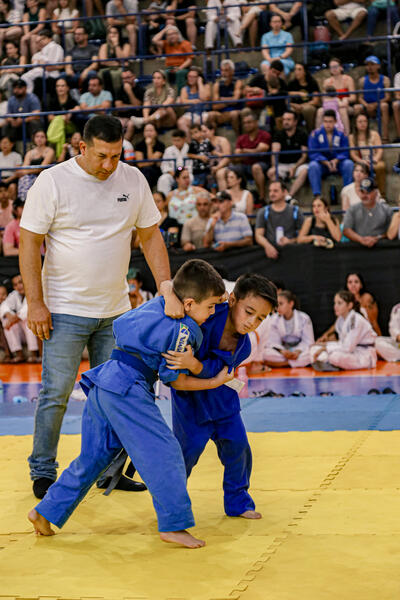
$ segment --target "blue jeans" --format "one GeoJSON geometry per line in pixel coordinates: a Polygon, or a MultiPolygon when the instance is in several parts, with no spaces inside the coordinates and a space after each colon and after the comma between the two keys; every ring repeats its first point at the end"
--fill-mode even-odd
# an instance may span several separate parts
{"type": "MultiPolygon", "coordinates": [[[[386,7],[382,8],[379,8],[375,6],[371,6],[368,8],[367,23],[367,35],[373,37],[377,21],[381,17],[386,20],[386,7]]],[[[398,10],[396,6],[389,6],[390,20],[391,24],[391,28],[393,31],[394,26],[397,22],[399,18],[398,10]]]]}
{"type": "Polygon", "coordinates": [[[56,461],[57,449],[62,422],[69,398],[75,383],[84,347],[88,347],[91,368],[96,366],[108,360],[114,345],[114,339],[112,333],[112,322],[117,316],[104,319],[100,319],[61,314],[52,314],[53,329],[49,340],[43,340],[43,351],[42,390],[40,390],[35,417],[33,448],[32,454],[28,459],[32,480],[44,477],[55,480],[58,465],[56,461]]]}
{"type": "MultiPolygon", "coordinates": [[[[325,165],[318,161],[311,161],[309,165],[308,176],[310,184],[312,189],[313,195],[321,195],[321,187],[322,177],[331,173],[325,165]]],[[[343,187],[353,182],[352,174],[354,165],[350,159],[346,159],[339,161],[337,168],[343,179],[343,187]]]]}

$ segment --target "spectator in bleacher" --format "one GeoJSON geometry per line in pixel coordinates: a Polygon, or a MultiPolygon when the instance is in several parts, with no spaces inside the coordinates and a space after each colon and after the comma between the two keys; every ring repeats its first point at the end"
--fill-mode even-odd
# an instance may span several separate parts
{"type": "Polygon", "coordinates": [[[306,131],[298,126],[298,121],[296,113],[292,111],[286,111],[283,115],[282,130],[275,131],[272,138],[272,151],[280,154],[273,154],[271,158],[271,167],[268,172],[268,176],[271,181],[275,181],[277,178],[284,179],[293,180],[288,194],[294,199],[299,190],[304,184],[307,178],[308,167],[307,160],[307,155],[308,137],[306,131]],[[285,154],[284,151],[298,151],[295,153],[285,154]]]}
{"type": "Polygon", "coordinates": [[[269,164],[269,157],[265,156],[252,156],[246,157],[246,155],[256,153],[265,153],[269,151],[271,146],[271,135],[267,132],[259,128],[257,118],[253,112],[248,110],[243,114],[242,123],[244,134],[238,137],[234,153],[243,158],[239,161],[244,165],[245,174],[248,178],[252,178],[255,181],[260,202],[263,203],[265,199],[265,178],[269,164]]]}
{"type": "Polygon", "coordinates": [[[298,236],[298,243],[302,244],[307,243],[314,243],[314,245],[321,247],[333,247],[327,241],[340,242],[342,235],[339,223],[335,217],[331,215],[327,201],[323,198],[319,197],[313,199],[312,208],[312,216],[307,217],[304,221],[298,236]]]}
{"type": "Polygon", "coordinates": [[[79,20],[68,20],[71,19],[77,19],[79,16],[79,10],[73,6],[72,0],[58,0],[57,5],[52,14],[51,19],[59,22],[53,22],[51,25],[54,41],[59,44],[62,43],[66,52],[69,52],[74,47],[74,33],[79,24],[79,20]]]}
{"type": "Polygon", "coordinates": [[[158,128],[167,127],[174,127],[177,117],[174,108],[168,105],[174,103],[175,97],[175,91],[168,83],[166,73],[162,70],[155,70],[152,75],[152,84],[145,91],[143,103],[145,107],[143,110],[143,117],[132,116],[131,119],[135,129],[139,129],[149,122],[156,124],[158,128]],[[149,105],[161,105],[156,108],[148,108],[149,105]]]}
{"type": "Polygon", "coordinates": [[[235,0],[215,0],[207,0],[207,10],[204,11],[206,16],[207,21],[205,31],[205,36],[204,47],[208,52],[215,47],[218,29],[223,25],[227,30],[234,47],[239,47],[243,45],[243,41],[241,29],[242,11],[240,4],[245,5],[244,1],[239,2],[235,0]],[[217,10],[210,10],[214,8],[217,10]]]}
{"type": "Polygon", "coordinates": [[[206,83],[200,69],[194,66],[189,68],[186,79],[186,85],[181,90],[178,102],[186,105],[184,108],[185,112],[178,120],[177,124],[179,128],[185,131],[186,135],[189,135],[189,129],[192,124],[200,124],[207,119],[208,114],[207,111],[208,105],[203,103],[211,99],[211,93],[210,84],[206,83]]]}
{"type": "Polygon", "coordinates": [[[218,205],[218,210],[212,214],[207,225],[203,241],[204,247],[211,247],[217,251],[222,252],[234,248],[238,248],[253,245],[253,238],[251,226],[245,214],[234,210],[231,194],[226,190],[216,193],[216,198],[218,205]]]}
{"type": "Polygon", "coordinates": [[[216,151],[214,147],[199,124],[193,124],[190,128],[191,141],[189,145],[188,154],[188,158],[192,159],[192,166],[193,184],[208,188],[210,184],[211,172],[211,155],[216,151]]]}
{"type": "MultiPolygon", "coordinates": [[[[84,110],[91,108],[106,109],[112,106],[113,99],[111,93],[108,91],[103,89],[103,84],[99,76],[90,77],[88,84],[88,91],[82,94],[80,98],[80,109],[84,110]]],[[[84,121],[97,114],[106,114],[102,112],[98,111],[95,113],[83,113],[80,117],[84,121]]]]}
{"type": "Polygon", "coordinates": [[[63,147],[62,151],[60,155],[57,159],[57,162],[62,162],[69,159],[79,155],[80,153],[80,142],[82,139],[82,134],[78,131],[72,134],[71,138],[69,143],[66,142],[63,147]]]}
{"type": "Polygon", "coordinates": [[[341,200],[342,210],[345,211],[351,206],[360,202],[361,202],[360,188],[360,184],[363,179],[369,176],[369,169],[364,163],[360,162],[355,162],[353,170],[353,182],[342,188],[341,195],[341,200]]]}
{"type": "Polygon", "coordinates": [[[175,178],[177,187],[170,192],[167,197],[169,211],[169,215],[177,220],[180,225],[182,225],[189,219],[197,215],[196,206],[196,202],[197,198],[201,192],[205,192],[203,188],[192,185],[189,170],[184,167],[178,167],[175,173],[175,178]]]}
{"type": "Polygon", "coordinates": [[[157,191],[161,192],[167,196],[173,188],[175,183],[174,174],[177,168],[180,167],[188,166],[184,159],[187,158],[189,146],[186,140],[186,135],[184,131],[179,129],[177,129],[172,132],[172,144],[165,149],[162,158],[167,160],[163,160],[160,166],[162,174],[158,180],[157,185],[157,191]]]}
{"type": "Polygon", "coordinates": [[[0,23],[3,25],[10,25],[7,27],[2,27],[0,30],[0,48],[3,48],[3,42],[13,41],[15,44],[19,41],[23,33],[22,27],[17,24],[22,22],[22,13],[13,5],[12,0],[0,0],[0,23]]]}
{"type": "Polygon", "coordinates": [[[40,6],[39,0],[26,0],[26,6],[27,10],[23,15],[23,23],[32,23],[29,25],[23,25],[23,35],[21,39],[21,54],[27,58],[34,55],[35,53],[39,51],[39,42],[38,33],[46,26],[42,21],[46,20],[46,9],[40,6]]]}
{"type": "Polygon", "coordinates": [[[397,143],[400,142],[400,72],[397,72],[394,77],[393,87],[398,89],[393,94],[394,98],[392,103],[393,113],[396,129],[396,134],[397,136],[394,141],[397,143]]]}
{"type": "Polygon", "coordinates": [[[48,119],[50,123],[47,132],[48,141],[55,146],[56,157],[59,157],[66,142],[67,136],[74,132],[76,128],[73,113],[79,110],[79,103],[71,96],[69,87],[65,79],[61,77],[56,81],[55,91],[57,92],[49,99],[48,111],[73,111],[61,115],[49,114],[48,119]]]}
{"type": "Polygon", "coordinates": [[[164,194],[159,191],[153,193],[153,198],[157,207],[161,215],[161,220],[157,223],[162,234],[167,247],[174,247],[178,246],[178,241],[180,230],[180,226],[176,219],[169,216],[168,209],[168,203],[164,194]]]}
{"type": "Polygon", "coordinates": [[[24,71],[23,65],[26,65],[26,58],[19,53],[19,45],[14,41],[9,40],[5,44],[5,55],[0,62],[0,90],[5,91],[7,98],[12,94],[13,83],[20,78],[24,71]],[[13,66],[14,68],[1,69],[1,66],[13,66]]]}
{"type": "Polygon", "coordinates": [[[391,222],[387,232],[387,235],[388,239],[392,240],[396,239],[400,239],[400,211],[397,211],[393,213],[393,214],[391,222]]]}
{"type": "Polygon", "coordinates": [[[5,136],[0,139],[0,171],[1,183],[7,187],[10,198],[14,200],[17,196],[17,191],[18,171],[14,170],[9,170],[6,168],[19,167],[22,165],[22,159],[21,155],[13,150],[13,142],[9,137],[5,136]]]}
{"type": "Polygon", "coordinates": [[[135,145],[135,150],[136,160],[139,161],[136,166],[139,168],[146,178],[151,188],[152,188],[156,185],[158,180],[161,175],[160,164],[158,161],[163,155],[166,145],[157,138],[158,134],[155,125],[151,123],[147,123],[144,127],[143,132],[143,140],[135,145]],[[148,160],[153,162],[148,162],[140,163],[141,160],[148,160]]]}
{"type": "Polygon", "coordinates": [[[346,121],[345,110],[347,113],[347,122],[354,112],[354,105],[358,96],[354,93],[346,95],[344,92],[355,92],[355,83],[353,77],[343,72],[343,67],[339,58],[330,58],[329,65],[330,76],[324,81],[324,85],[334,87],[337,93],[338,98],[340,101],[340,111],[344,124],[346,121]]]}
{"type": "Polygon", "coordinates": [[[350,150],[350,156],[354,163],[363,164],[368,168],[370,174],[375,174],[376,179],[381,195],[385,196],[386,172],[386,166],[383,160],[383,149],[379,147],[373,149],[372,146],[381,146],[382,142],[381,138],[378,132],[370,129],[369,118],[364,114],[358,114],[354,121],[353,133],[349,137],[350,146],[363,146],[363,149],[358,149],[350,150]]]}
{"type": "Polygon", "coordinates": [[[397,3],[393,0],[373,0],[368,7],[367,26],[367,34],[370,38],[375,35],[375,30],[376,24],[379,19],[384,19],[386,23],[387,15],[387,11],[389,11],[390,17],[391,29],[393,30],[394,27],[399,20],[399,13],[397,3]]]}
{"type": "Polygon", "coordinates": [[[115,96],[115,106],[119,108],[130,108],[131,110],[118,111],[116,114],[120,120],[124,129],[124,138],[129,141],[131,141],[134,133],[134,125],[130,118],[134,115],[138,117],[142,117],[142,110],[132,110],[133,107],[139,107],[143,105],[145,90],[143,86],[138,81],[131,67],[126,66],[122,68],[121,78],[122,86],[115,96]]]}
{"type": "Polygon", "coordinates": [[[245,87],[244,91],[245,95],[248,99],[246,103],[249,108],[258,104],[265,107],[265,111],[261,112],[260,119],[265,115],[270,121],[270,129],[278,128],[282,128],[282,117],[287,108],[287,102],[286,98],[288,89],[287,85],[284,79],[284,67],[282,62],[278,59],[274,59],[271,63],[268,71],[254,75],[245,87]],[[258,101],[257,97],[265,97],[265,100],[258,101]]]}
{"type": "Polygon", "coordinates": [[[385,238],[392,219],[392,211],[386,202],[379,202],[378,190],[375,180],[370,177],[366,177],[361,181],[360,186],[361,203],[349,207],[345,214],[343,224],[343,234],[351,240],[369,248],[373,247],[380,239],[385,238]]]}
{"type": "Polygon", "coordinates": [[[1,246],[4,232],[6,226],[12,221],[13,217],[12,210],[13,212],[13,201],[10,196],[7,184],[0,180],[0,240],[1,246]]]}
{"type": "Polygon", "coordinates": [[[225,176],[227,167],[231,159],[226,156],[232,153],[231,145],[229,141],[226,137],[216,135],[216,130],[212,121],[208,120],[200,126],[205,138],[210,141],[214,149],[213,154],[216,157],[211,159],[211,173],[214,180],[216,181],[219,191],[226,189],[226,180],[225,176]]]}
{"type": "Polygon", "coordinates": [[[155,47],[151,44],[151,40],[165,25],[167,18],[172,16],[169,14],[165,14],[164,11],[167,10],[167,0],[153,0],[146,8],[141,10],[142,17],[139,25],[138,48],[138,54],[142,56],[150,53],[157,54],[155,47]]]}
{"type": "Polygon", "coordinates": [[[324,114],[322,127],[312,132],[309,137],[308,143],[310,164],[309,163],[308,175],[313,194],[315,196],[321,196],[321,191],[322,177],[327,175],[340,173],[343,179],[343,187],[352,182],[353,163],[350,159],[348,150],[349,142],[348,138],[336,128],[336,116],[334,110],[327,110],[324,114]]]}
{"type": "Polygon", "coordinates": [[[122,86],[122,80],[121,75],[124,62],[116,59],[127,59],[130,55],[130,47],[128,43],[124,43],[122,36],[121,29],[116,26],[108,26],[106,41],[100,47],[98,56],[99,60],[99,73],[104,85],[104,89],[110,91],[114,99],[120,91],[122,86]]]}
{"type": "Polygon", "coordinates": [[[361,24],[367,16],[367,10],[365,7],[365,0],[353,0],[349,2],[348,0],[333,0],[337,8],[329,10],[325,13],[326,18],[330,26],[337,34],[340,40],[347,39],[361,24]],[[343,30],[341,25],[342,21],[346,21],[351,18],[351,22],[345,32],[343,30]]]}
{"type": "Polygon", "coordinates": [[[286,76],[294,69],[295,64],[291,56],[293,49],[292,45],[294,42],[292,34],[284,30],[283,29],[283,18],[277,14],[273,14],[270,21],[271,31],[262,35],[261,39],[262,53],[264,59],[261,64],[261,69],[263,72],[267,72],[273,59],[279,59],[282,63],[284,67],[284,71],[286,76]]]}
{"type": "Polygon", "coordinates": [[[313,96],[314,93],[319,93],[320,91],[318,83],[314,77],[309,73],[306,67],[303,63],[296,62],[294,70],[294,78],[290,80],[287,87],[290,98],[290,109],[305,120],[308,132],[310,132],[314,129],[315,117],[317,109],[320,105],[321,101],[319,96],[313,96]]]}
{"type": "Polygon", "coordinates": [[[262,33],[264,33],[268,31],[271,16],[271,13],[280,15],[282,17],[285,30],[288,30],[295,26],[302,26],[302,3],[297,0],[287,0],[276,4],[272,2],[266,5],[266,9],[262,11],[259,18],[260,20],[259,26],[262,33]]]}
{"type": "Polygon", "coordinates": [[[153,298],[153,294],[149,291],[142,289],[143,283],[143,279],[142,275],[140,271],[136,269],[130,269],[127,275],[127,279],[129,287],[129,299],[132,309],[136,308],[141,305],[153,298]]]}
{"type": "Polygon", "coordinates": [[[355,115],[365,111],[368,116],[373,118],[377,116],[378,103],[379,101],[382,129],[382,139],[383,143],[388,143],[389,139],[389,107],[391,99],[390,92],[387,92],[383,89],[390,87],[390,81],[388,77],[383,75],[379,72],[381,63],[378,57],[372,55],[365,58],[366,70],[366,75],[358,80],[358,89],[364,90],[358,96],[358,103],[355,107],[355,115]]]}
{"type": "Polygon", "coordinates": [[[196,22],[198,13],[190,9],[196,8],[196,2],[193,0],[169,0],[168,10],[177,10],[182,11],[175,14],[174,17],[175,24],[178,28],[182,36],[188,39],[192,47],[191,49],[195,49],[197,40],[197,29],[196,22]]]}
{"type": "MultiPolygon", "coordinates": [[[[28,113],[32,113],[31,116],[26,117],[25,121],[27,128],[27,135],[30,136],[40,125],[41,117],[35,114],[41,111],[41,105],[38,97],[33,93],[28,93],[26,81],[19,79],[13,83],[13,95],[8,99],[7,110],[8,114],[28,113]]],[[[12,141],[21,140],[23,135],[22,126],[22,117],[6,117],[6,124],[3,129],[3,135],[7,135],[12,141]]]]}
{"type": "Polygon", "coordinates": [[[302,213],[297,206],[291,206],[286,201],[287,190],[283,180],[269,183],[269,205],[258,210],[256,219],[255,232],[255,240],[264,250],[267,257],[273,259],[277,259],[279,255],[277,247],[283,246],[296,243],[298,233],[303,223],[304,218],[302,213]]]}
{"type": "Polygon", "coordinates": [[[241,212],[249,216],[253,214],[254,210],[254,198],[252,193],[247,188],[247,181],[239,165],[228,166],[225,173],[226,179],[226,187],[231,196],[234,210],[241,212]]]}
{"type": "Polygon", "coordinates": [[[123,27],[123,34],[128,36],[130,48],[130,54],[134,56],[136,55],[137,41],[137,31],[136,18],[134,15],[130,16],[126,16],[130,13],[138,13],[138,0],[109,0],[106,5],[106,9],[107,23],[108,27],[123,27]]]}
{"type": "Polygon", "coordinates": [[[231,100],[240,100],[243,95],[243,82],[235,77],[235,67],[233,62],[229,59],[223,59],[220,66],[221,76],[213,85],[212,90],[212,100],[219,103],[212,105],[212,110],[208,115],[208,119],[213,123],[215,127],[226,123],[231,124],[236,134],[240,134],[240,110],[241,106],[239,102],[230,103],[231,100]]]}
{"type": "Polygon", "coordinates": [[[190,218],[184,223],[181,234],[181,245],[184,251],[192,251],[198,249],[203,248],[203,241],[207,226],[211,213],[211,209],[212,205],[210,195],[206,190],[203,190],[198,193],[195,206],[196,206],[197,215],[190,218]]]}
{"type": "Polygon", "coordinates": [[[185,40],[182,36],[178,28],[170,25],[166,27],[153,37],[153,43],[157,46],[159,53],[165,55],[165,64],[170,82],[175,84],[179,95],[185,83],[187,72],[193,61],[193,55],[187,54],[192,51],[192,46],[189,41],[185,40]]]}
{"type": "Polygon", "coordinates": [[[65,58],[65,62],[70,64],[65,64],[65,74],[70,88],[80,88],[83,92],[87,90],[88,79],[92,76],[97,75],[98,64],[97,60],[98,56],[98,47],[88,43],[88,32],[84,26],[78,25],[75,31],[74,36],[75,45],[73,47],[65,58]]]}
{"type": "MultiPolygon", "coordinates": [[[[253,0],[246,0],[243,2],[239,2],[239,4],[242,4],[242,8],[243,16],[240,28],[241,35],[244,39],[246,29],[250,30],[249,31],[249,47],[257,47],[258,21],[261,12],[263,8],[263,5],[257,4],[253,6],[253,0]]],[[[233,1],[232,4],[236,4],[233,1]]]]}
{"type": "MultiPolygon", "coordinates": [[[[39,51],[34,54],[31,59],[32,64],[41,65],[48,63],[61,63],[64,59],[64,53],[63,49],[60,45],[53,41],[50,29],[42,29],[37,36],[38,40],[37,44],[39,51]]],[[[60,67],[55,64],[50,64],[43,68],[42,66],[32,67],[20,77],[27,83],[28,94],[34,90],[34,86],[37,79],[41,91],[43,74],[53,82],[52,85],[47,84],[49,93],[54,93],[54,80],[60,76],[60,67]]]]}
{"type": "Polygon", "coordinates": [[[332,110],[335,112],[336,120],[336,126],[337,130],[342,132],[348,136],[350,132],[350,123],[346,105],[344,104],[342,99],[339,98],[339,95],[334,86],[328,84],[325,80],[323,86],[323,92],[324,94],[321,98],[322,102],[322,106],[317,112],[315,125],[316,129],[320,128],[322,124],[323,114],[328,110],[332,110]]]}
{"type": "Polygon", "coordinates": [[[19,256],[20,227],[20,222],[24,206],[24,201],[18,198],[13,201],[12,210],[13,219],[6,225],[3,236],[3,252],[4,256],[19,256]]]}
{"type": "Polygon", "coordinates": [[[55,161],[55,151],[48,145],[46,135],[43,130],[38,130],[32,135],[33,146],[25,155],[23,163],[23,166],[37,166],[38,168],[28,169],[19,171],[20,178],[18,182],[18,198],[25,202],[27,193],[41,171],[43,166],[53,164],[55,161]]]}
{"type": "Polygon", "coordinates": [[[0,309],[0,316],[6,340],[10,350],[15,356],[9,361],[12,363],[20,363],[25,362],[22,343],[27,343],[28,357],[27,362],[32,363],[41,362],[39,355],[38,339],[28,327],[27,318],[27,305],[23,283],[20,273],[11,277],[13,290],[1,304],[0,309]]]}

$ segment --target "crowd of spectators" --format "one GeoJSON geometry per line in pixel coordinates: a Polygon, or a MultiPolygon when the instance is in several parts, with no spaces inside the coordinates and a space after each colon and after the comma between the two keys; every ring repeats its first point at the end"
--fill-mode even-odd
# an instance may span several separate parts
{"type": "MultiPolygon", "coordinates": [[[[309,242],[328,248],[340,241],[350,240],[372,248],[381,237],[398,238],[398,213],[393,214],[387,203],[398,199],[386,196],[386,176],[390,168],[381,145],[389,142],[389,118],[393,112],[393,135],[400,136],[400,92],[386,91],[392,85],[380,58],[372,52],[364,61],[365,73],[356,80],[337,57],[330,58],[325,79],[315,77],[305,64],[295,60],[293,28],[304,28],[301,2],[257,4],[243,0],[208,0],[201,13],[190,0],[155,0],[142,8],[136,0],[110,0],[106,3],[87,1],[84,7],[74,0],[1,0],[0,5],[2,54],[0,58],[0,111],[4,114],[0,144],[2,249],[5,256],[18,255],[18,217],[30,186],[44,167],[77,156],[84,124],[91,115],[114,109],[124,128],[123,160],[134,160],[149,182],[164,218],[169,245],[189,251],[207,246],[221,252],[230,248],[259,244],[270,259],[278,259],[280,246],[309,242]],[[234,48],[253,46],[259,57],[259,71],[242,79],[233,59],[223,59],[214,78],[195,64],[203,18],[205,55],[229,39],[234,48]],[[323,196],[323,180],[334,175],[342,179],[341,203],[345,214],[342,222],[330,214],[329,199],[323,196]],[[159,65],[148,79],[138,78],[137,56],[162,54],[159,65]],[[298,198],[306,189],[312,214],[305,219],[298,198]],[[86,21],[83,17],[97,14],[103,18],[86,21]],[[30,113],[23,120],[19,113],[30,113]]],[[[371,36],[384,8],[381,2],[336,2],[324,15],[332,32],[342,40],[353,36],[365,18],[371,36]]],[[[393,24],[399,20],[397,5],[388,7],[393,24]]],[[[400,72],[392,81],[400,85],[400,72]]]]}

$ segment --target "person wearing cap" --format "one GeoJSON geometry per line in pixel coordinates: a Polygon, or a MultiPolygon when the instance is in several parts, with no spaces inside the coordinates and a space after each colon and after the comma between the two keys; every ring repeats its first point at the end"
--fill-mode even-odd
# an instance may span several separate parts
{"type": "Polygon", "coordinates": [[[217,193],[216,198],[218,205],[218,209],[210,218],[208,222],[203,240],[204,247],[211,247],[219,252],[234,248],[252,246],[253,242],[252,230],[246,215],[233,210],[232,196],[229,192],[224,190],[217,193]]]}
{"type": "Polygon", "coordinates": [[[347,0],[333,0],[336,8],[329,10],[324,14],[330,26],[338,35],[340,40],[346,39],[361,25],[367,14],[367,10],[364,5],[366,0],[360,0],[348,2],[347,0]],[[352,21],[344,33],[340,23],[348,20],[349,19],[352,21]]]}
{"type": "Polygon", "coordinates": [[[53,41],[52,37],[52,33],[50,29],[44,28],[38,34],[38,41],[39,51],[34,54],[31,59],[31,63],[39,66],[31,68],[20,77],[27,83],[28,94],[33,92],[35,80],[39,79],[39,85],[41,90],[43,73],[47,79],[48,76],[53,80],[53,84],[49,90],[50,92],[54,92],[55,88],[54,80],[58,78],[60,74],[59,67],[55,63],[61,63],[64,59],[64,51],[61,45],[53,41]],[[43,67],[39,65],[50,63],[50,65],[43,67]]]}
{"type": "Polygon", "coordinates": [[[390,225],[392,217],[392,211],[386,202],[379,202],[379,196],[376,181],[370,177],[365,177],[360,183],[360,189],[361,203],[355,204],[349,207],[345,214],[343,224],[343,234],[350,240],[370,248],[376,245],[379,240],[387,236],[387,231],[390,225]]]}
{"type": "Polygon", "coordinates": [[[347,136],[336,128],[336,114],[334,110],[329,109],[324,112],[322,127],[313,131],[308,138],[309,157],[310,161],[308,175],[314,197],[320,197],[321,193],[321,189],[322,177],[331,174],[336,174],[340,173],[343,179],[343,186],[349,185],[352,181],[353,163],[350,159],[348,147],[349,143],[347,136]]]}
{"type": "Polygon", "coordinates": [[[390,81],[388,77],[380,73],[380,59],[374,55],[370,55],[365,59],[366,69],[366,75],[362,77],[358,80],[357,89],[364,90],[358,94],[357,103],[354,108],[355,116],[361,112],[365,112],[368,117],[376,117],[378,113],[378,104],[379,102],[381,120],[382,138],[382,143],[388,143],[389,139],[389,106],[391,99],[390,92],[386,92],[385,89],[390,87],[390,81]]]}
{"type": "Polygon", "coordinates": [[[33,93],[27,93],[27,83],[22,79],[17,79],[13,85],[13,95],[9,98],[7,106],[7,113],[17,115],[13,117],[6,117],[6,124],[2,130],[2,134],[7,136],[13,141],[22,140],[22,127],[23,119],[16,114],[20,113],[31,113],[31,116],[26,117],[25,121],[27,128],[27,136],[32,135],[33,131],[39,127],[41,118],[35,114],[41,112],[41,104],[39,98],[33,93]]]}

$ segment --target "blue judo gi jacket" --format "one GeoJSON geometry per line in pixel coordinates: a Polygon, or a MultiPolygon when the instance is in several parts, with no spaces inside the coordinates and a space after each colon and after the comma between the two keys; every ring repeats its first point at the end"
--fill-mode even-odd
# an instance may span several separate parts
{"type": "MultiPolygon", "coordinates": [[[[237,346],[234,353],[218,349],[228,316],[229,309],[228,302],[215,306],[215,314],[209,317],[201,327],[203,341],[196,356],[203,364],[203,371],[196,377],[205,378],[210,378],[214,376],[225,366],[235,369],[249,356],[251,349],[250,341],[247,334],[239,336],[237,346]]],[[[172,390],[172,400],[184,414],[189,411],[190,415],[195,413],[197,425],[235,415],[240,412],[240,403],[238,393],[224,384],[216,389],[188,392],[172,390]]]]}
{"type": "Polygon", "coordinates": [[[346,135],[334,128],[332,136],[332,145],[330,148],[325,128],[323,126],[310,134],[308,143],[309,155],[310,161],[329,161],[334,159],[343,160],[349,158],[349,152],[347,148],[349,145],[349,141],[346,135]]]}

